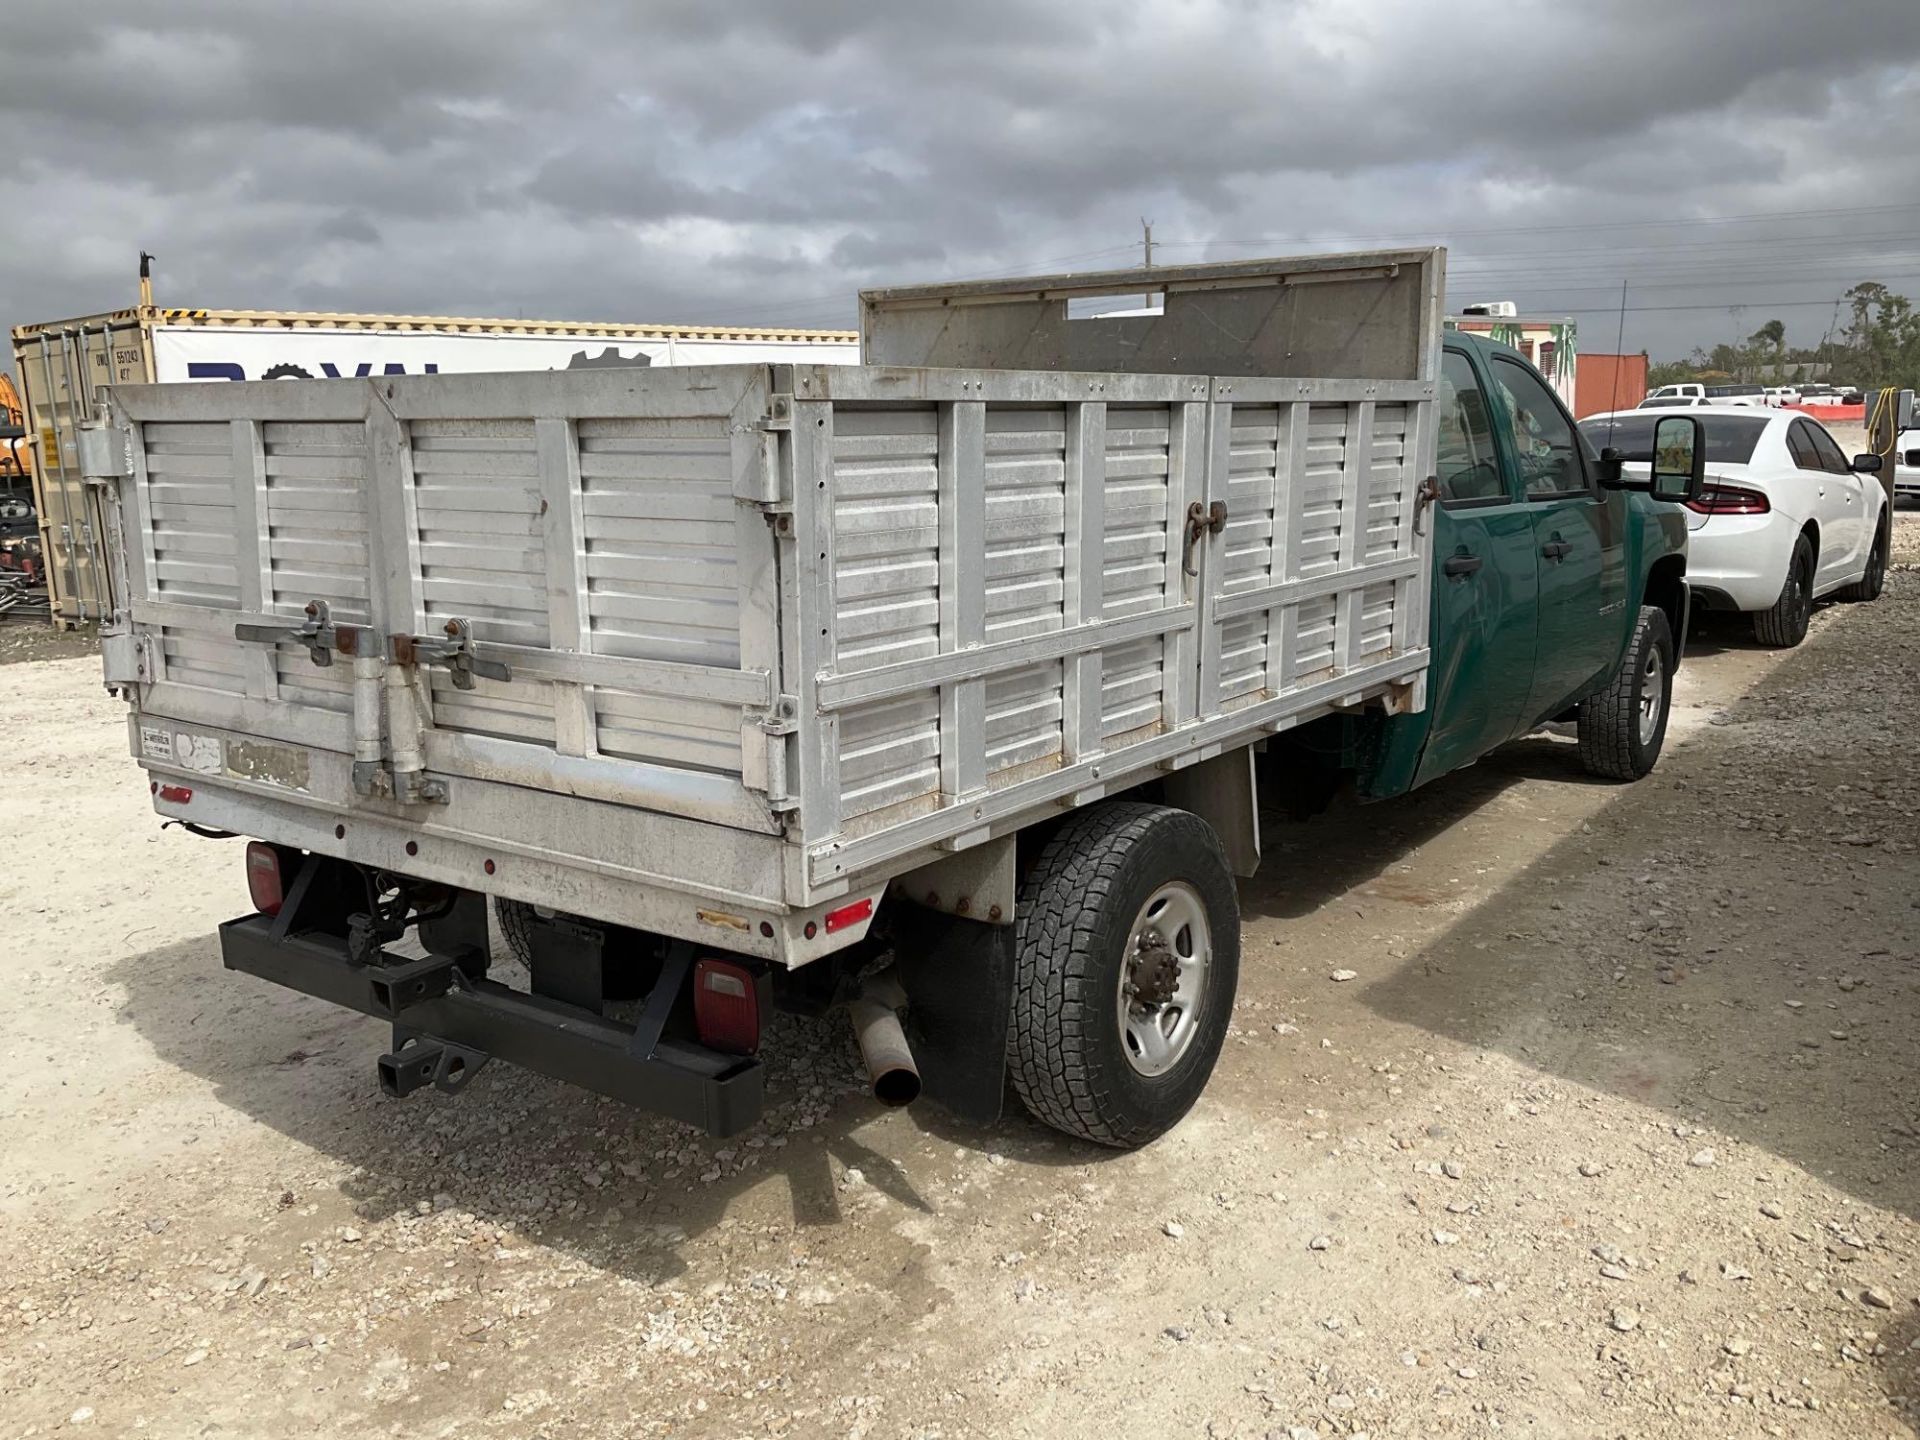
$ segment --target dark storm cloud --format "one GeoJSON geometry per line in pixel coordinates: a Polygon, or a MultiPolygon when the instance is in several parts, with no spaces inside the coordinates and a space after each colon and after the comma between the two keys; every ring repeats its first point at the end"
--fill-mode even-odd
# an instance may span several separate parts
{"type": "MultiPolygon", "coordinates": [[[[1920,199],[1920,34],[1909,0],[1748,0],[1738,5],[1307,0],[872,5],[869,0],[737,3],[256,3],[14,0],[0,20],[0,211],[14,218],[0,254],[0,326],[125,304],[136,250],[158,252],[161,298],[194,305],[494,313],[697,321],[848,323],[860,284],[1132,261],[1140,214],[1154,218],[1166,261],[1224,258],[1352,238],[1453,239],[1456,287],[1561,311],[1597,307],[1625,276],[1640,298],[1628,341],[1669,351],[1742,321],[1682,303],[1768,304],[1833,297],[1852,279],[1920,272],[1919,212],[1631,231],[1615,222],[1862,208],[1920,199]],[[1701,287],[1734,273],[1727,257],[1744,255],[1743,289],[1701,287]]],[[[1816,305],[1783,311],[1791,336],[1819,323],[1816,305]]]]}

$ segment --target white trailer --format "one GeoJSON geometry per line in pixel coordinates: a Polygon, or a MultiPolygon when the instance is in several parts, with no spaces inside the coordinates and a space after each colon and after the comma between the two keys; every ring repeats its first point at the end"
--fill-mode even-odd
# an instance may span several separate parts
{"type": "Polygon", "coordinates": [[[451,317],[190,309],[142,304],[125,310],[17,327],[13,332],[13,362],[27,410],[33,487],[41,524],[52,618],[60,625],[103,619],[105,563],[97,516],[89,513],[75,458],[73,425],[91,413],[97,388],[111,384],[358,378],[374,376],[626,368],[758,361],[857,362],[858,338],[853,332],[686,326],[655,326],[451,317]]]}
{"type": "Polygon", "coordinates": [[[103,630],[106,680],[130,701],[129,740],[164,817],[246,838],[259,911],[222,928],[225,963],[393,1020],[386,1088],[458,1087],[494,1055],[730,1133],[759,1113],[758,1018],[766,1004],[851,1000],[883,1098],[927,1090],[967,1114],[997,1113],[1006,1066],[1036,1114],[1095,1141],[1136,1144],[1172,1124],[1200,1092],[1225,1034],[1239,952],[1232,876],[1258,863],[1253,753],[1266,737],[1342,707],[1418,708],[1424,699],[1429,573],[1419,516],[1431,463],[1444,252],[1426,249],[872,293],[862,298],[866,365],[755,364],[366,379],[332,384],[113,385],[79,450],[109,530],[112,622],[103,630]],[[524,990],[488,975],[487,896],[530,968],[524,990]],[[1070,297],[1162,291],[1153,315],[1073,320],[1070,297]],[[611,1018],[620,995],[645,996],[637,1017],[611,1018]]]}

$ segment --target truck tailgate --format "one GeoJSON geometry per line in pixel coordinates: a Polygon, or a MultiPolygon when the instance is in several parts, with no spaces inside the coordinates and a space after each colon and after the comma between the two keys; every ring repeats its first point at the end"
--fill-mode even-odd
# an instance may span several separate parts
{"type": "Polygon", "coordinates": [[[782,822],[746,772],[766,754],[767,736],[742,722],[772,702],[771,609],[772,532],[765,514],[736,500],[736,484],[765,465],[766,367],[123,388],[114,391],[125,599],[139,699],[135,744],[144,763],[201,774],[222,790],[491,841],[517,839],[593,865],[774,903],[780,894],[777,854],[731,847],[732,862],[688,841],[717,825],[777,847],[782,822]],[[416,805],[354,781],[354,757],[404,754],[416,737],[424,775],[479,783],[416,805]],[[525,811],[479,819],[487,786],[519,787],[525,811]],[[590,821],[591,810],[554,808],[562,799],[619,808],[620,823],[590,821]],[[368,678],[384,669],[405,669],[404,685],[368,678]],[[529,825],[546,808],[547,834],[529,825]]]}

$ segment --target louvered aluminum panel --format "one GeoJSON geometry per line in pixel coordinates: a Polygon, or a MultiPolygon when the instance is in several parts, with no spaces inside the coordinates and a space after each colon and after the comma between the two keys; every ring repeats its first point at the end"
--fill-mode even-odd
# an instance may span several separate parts
{"type": "Polygon", "coordinates": [[[932,809],[937,800],[940,745],[940,707],[938,691],[926,690],[849,710],[839,724],[839,774],[843,788],[843,815],[852,822],[876,812],[887,812],[887,819],[897,820],[932,809]]]}
{"type": "Polygon", "coordinates": [[[834,570],[832,577],[837,668],[849,673],[936,654],[939,646],[939,604],[935,411],[930,408],[837,408],[832,427],[834,570]]]}
{"type": "Polygon", "coordinates": [[[147,570],[155,597],[170,602],[211,607],[232,607],[238,603],[233,453],[230,427],[223,424],[165,423],[145,426],[145,497],[152,549],[147,570]]]}
{"type": "MultiPolygon", "coordinates": [[[[469,620],[475,640],[540,648],[548,641],[545,555],[540,547],[544,502],[535,451],[533,421],[517,419],[432,420],[413,421],[409,433],[422,631],[430,633],[455,616],[469,620]],[[497,552],[507,559],[502,567],[486,563],[483,556],[497,552]]],[[[552,687],[520,682],[478,681],[472,689],[459,690],[444,672],[429,672],[435,729],[551,746],[556,742],[552,687]]]]}
{"type": "Polygon", "coordinates": [[[1057,630],[1063,625],[1066,415],[1062,409],[990,408],[985,416],[985,620],[987,641],[1010,640],[1057,630]]]}
{"type": "Polygon", "coordinates": [[[1222,540],[1208,555],[1216,624],[1207,630],[1202,699],[1228,712],[1425,651],[1423,587],[1412,524],[1420,461],[1419,434],[1430,405],[1427,382],[1338,383],[1239,380],[1221,386],[1233,402],[1215,410],[1217,490],[1230,509],[1222,540]]]}
{"type": "Polygon", "coordinates": [[[1058,766],[1062,750],[1063,683],[1061,663],[1051,661],[990,676],[985,683],[985,764],[989,786],[1003,784],[1038,767],[1058,766]]]}
{"type": "Polygon", "coordinates": [[[1305,469],[1297,475],[1289,474],[1287,483],[1300,487],[1300,528],[1292,542],[1292,574],[1303,579],[1338,570],[1343,528],[1353,521],[1345,512],[1342,489],[1348,465],[1348,406],[1314,405],[1309,414],[1305,469]]]}
{"type": "Polygon", "coordinates": [[[366,519],[361,497],[367,474],[364,426],[320,423],[270,423],[260,426],[267,512],[270,607],[296,614],[312,599],[326,600],[337,619],[355,624],[369,623],[369,566],[366,519]]]}

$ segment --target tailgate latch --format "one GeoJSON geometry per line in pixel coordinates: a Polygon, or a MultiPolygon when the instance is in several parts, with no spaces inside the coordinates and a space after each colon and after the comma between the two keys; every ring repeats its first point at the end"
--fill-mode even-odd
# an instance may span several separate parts
{"type": "Polygon", "coordinates": [[[463,618],[448,618],[441,636],[393,635],[389,637],[389,660],[397,665],[434,665],[446,668],[456,689],[473,690],[476,676],[503,682],[511,681],[511,674],[507,666],[501,662],[479,658],[473,651],[470,622],[463,618]]]}
{"type": "Polygon", "coordinates": [[[1194,552],[1201,538],[1207,534],[1218,534],[1225,528],[1228,517],[1228,506],[1224,500],[1215,500],[1209,507],[1196,500],[1189,505],[1186,520],[1183,571],[1187,576],[1197,576],[1198,572],[1194,559],[1194,552]]]}
{"type": "Polygon", "coordinates": [[[241,640],[268,644],[291,643],[306,648],[313,663],[321,667],[332,666],[334,651],[350,656],[358,654],[360,630],[352,626],[337,626],[332,622],[327,601],[316,599],[305,605],[304,620],[300,625],[241,623],[234,626],[235,637],[241,640]]]}

